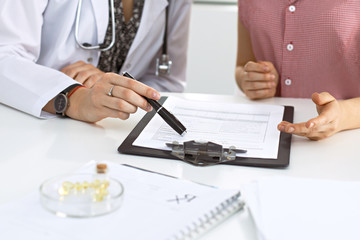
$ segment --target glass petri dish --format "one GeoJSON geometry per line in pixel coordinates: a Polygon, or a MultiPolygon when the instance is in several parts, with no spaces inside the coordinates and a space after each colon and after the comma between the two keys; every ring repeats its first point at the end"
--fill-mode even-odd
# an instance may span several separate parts
{"type": "Polygon", "coordinates": [[[66,217],[75,217],[82,218],[98,216],[110,213],[119,208],[122,202],[124,191],[123,185],[117,180],[111,177],[103,178],[96,174],[69,174],[55,177],[45,181],[39,188],[40,194],[40,200],[43,207],[59,216],[66,217]],[[105,194],[103,191],[99,196],[99,185],[93,185],[96,184],[101,184],[106,182],[105,189],[105,194]],[[65,187],[68,185],[65,184],[74,184],[70,187],[65,187]]]}

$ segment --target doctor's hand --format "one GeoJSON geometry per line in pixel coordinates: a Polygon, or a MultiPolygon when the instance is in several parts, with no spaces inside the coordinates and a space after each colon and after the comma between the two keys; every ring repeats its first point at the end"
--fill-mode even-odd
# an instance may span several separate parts
{"type": "Polygon", "coordinates": [[[68,76],[72,78],[85,86],[89,88],[93,87],[93,86],[97,80],[98,81],[105,73],[96,67],[90,64],[88,64],[82,61],[77,62],[69,65],[60,70],[68,76]]]}
{"type": "Polygon", "coordinates": [[[69,106],[66,112],[66,115],[72,118],[88,122],[96,122],[107,117],[118,118],[125,120],[125,119],[129,118],[129,115],[136,112],[138,107],[146,111],[151,111],[152,109],[151,105],[147,102],[143,96],[152,99],[157,100],[160,98],[160,94],[155,90],[147,86],[140,82],[112,73],[105,73],[99,80],[95,82],[92,88],[87,88],[83,87],[74,92],[69,100],[69,106]]]}
{"type": "Polygon", "coordinates": [[[355,128],[353,122],[354,116],[352,117],[346,116],[351,113],[351,106],[354,104],[350,104],[351,100],[349,102],[336,100],[333,96],[326,92],[321,93],[316,93],[312,94],[312,100],[316,105],[317,110],[319,114],[318,116],[303,123],[293,124],[285,121],[281,122],[278,126],[278,130],[284,132],[306,137],[312,140],[320,140],[330,136],[340,131],[347,129],[355,128]]]}
{"type": "Polygon", "coordinates": [[[238,66],[236,69],[236,78],[239,88],[244,92],[246,96],[253,100],[258,99],[269,98],[275,96],[278,82],[279,76],[274,66],[271,62],[257,62],[249,61],[243,66],[238,66]]]}

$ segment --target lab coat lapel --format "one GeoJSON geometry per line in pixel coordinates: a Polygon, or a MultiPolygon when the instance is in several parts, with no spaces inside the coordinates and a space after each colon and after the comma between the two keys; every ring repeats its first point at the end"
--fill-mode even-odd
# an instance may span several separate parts
{"type": "Polygon", "coordinates": [[[109,20],[109,7],[110,1],[108,0],[91,0],[93,8],[93,10],[96,22],[97,30],[97,34],[98,42],[101,43],[104,41],[105,36],[109,20]]]}
{"type": "Polygon", "coordinates": [[[130,56],[134,52],[144,39],[150,30],[152,28],[155,21],[164,10],[168,4],[168,0],[145,0],[145,2],[140,25],[135,38],[129,50],[128,56],[130,56]]]}

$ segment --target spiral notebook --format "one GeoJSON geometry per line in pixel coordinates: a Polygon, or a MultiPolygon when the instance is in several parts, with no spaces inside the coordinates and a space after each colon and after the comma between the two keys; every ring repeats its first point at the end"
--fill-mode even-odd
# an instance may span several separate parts
{"type": "MultiPolygon", "coordinates": [[[[195,239],[244,207],[238,190],[221,189],[180,179],[134,167],[112,163],[108,163],[110,176],[117,179],[123,183],[125,191],[122,206],[114,212],[103,216],[83,219],[75,218],[61,218],[47,211],[40,205],[38,193],[34,193],[18,201],[0,207],[0,239],[89,239],[169,239],[195,239]]],[[[80,172],[90,172],[94,171],[95,162],[91,162],[81,169],[80,172]]]]}

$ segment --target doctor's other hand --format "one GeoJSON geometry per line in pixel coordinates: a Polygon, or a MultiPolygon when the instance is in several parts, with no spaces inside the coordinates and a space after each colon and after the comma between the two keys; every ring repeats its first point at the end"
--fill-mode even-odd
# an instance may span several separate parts
{"type": "Polygon", "coordinates": [[[346,100],[344,101],[340,101],[336,100],[333,96],[326,92],[319,93],[312,93],[312,101],[316,104],[317,112],[320,114],[314,118],[302,123],[294,124],[284,121],[278,125],[278,130],[284,132],[306,137],[312,140],[320,140],[331,136],[340,131],[353,128],[351,122],[353,118],[347,116],[350,109],[346,109],[352,104],[347,104],[346,100]]]}
{"type": "Polygon", "coordinates": [[[130,114],[135,113],[138,107],[146,111],[151,111],[152,109],[151,105],[147,102],[143,96],[152,99],[157,100],[160,98],[160,94],[155,90],[138,81],[127,78],[114,73],[106,73],[90,88],[83,87],[74,92],[69,100],[69,106],[66,111],[66,115],[75,119],[88,122],[96,122],[107,117],[118,118],[125,120],[125,119],[129,118],[130,114]]]}
{"type": "Polygon", "coordinates": [[[78,61],[65,67],[60,70],[68,76],[72,78],[85,86],[89,88],[93,87],[96,81],[100,80],[101,78],[105,73],[103,72],[99,69],[91,64],[86,63],[82,61],[78,61]]]}
{"type": "Polygon", "coordinates": [[[257,62],[249,61],[243,66],[238,66],[236,69],[236,80],[238,85],[247,97],[254,100],[259,99],[269,98],[275,96],[278,82],[279,76],[274,66],[271,62],[265,62],[261,61],[257,62]]]}

